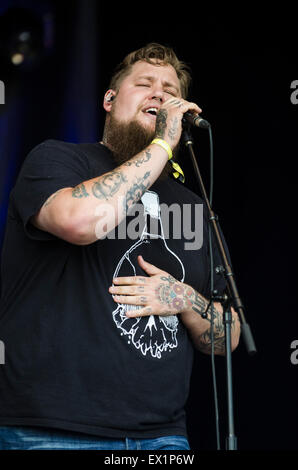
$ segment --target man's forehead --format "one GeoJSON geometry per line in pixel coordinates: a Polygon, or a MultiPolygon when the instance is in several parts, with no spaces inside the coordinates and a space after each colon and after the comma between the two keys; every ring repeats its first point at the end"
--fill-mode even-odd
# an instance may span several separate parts
{"type": "Polygon", "coordinates": [[[132,78],[145,77],[151,77],[152,79],[157,78],[161,78],[165,82],[171,83],[172,85],[176,87],[180,90],[180,83],[176,72],[173,66],[169,64],[161,65],[157,60],[157,64],[152,64],[145,61],[137,61],[132,67],[131,73],[128,75],[132,78]]]}

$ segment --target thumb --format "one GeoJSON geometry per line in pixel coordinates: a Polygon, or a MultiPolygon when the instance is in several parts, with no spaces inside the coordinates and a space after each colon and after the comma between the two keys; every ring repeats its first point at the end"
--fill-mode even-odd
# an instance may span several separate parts
{"type": "Polygon", "coordinates": [[[139,264],[144,271],[150,276],[152,276],[160,273],[163,272],[163,271],[152,264],[149,263],[145,261],[141,255],[140,256],[139,254],[138,259],[139,264]]]}

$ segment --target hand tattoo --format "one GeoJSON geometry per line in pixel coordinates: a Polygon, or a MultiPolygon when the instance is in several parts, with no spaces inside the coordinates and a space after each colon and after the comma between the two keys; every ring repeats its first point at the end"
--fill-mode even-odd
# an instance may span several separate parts
{"type": "MultiPolygon", "coordinates": [[[[208,304],[207,300],[199,294],[196,290],[189,286],[176,280],[176,279],[169,275],[167,276],[161,276],[160,279],[165,282],[159,284],[155,292],[158,299],[161,303],[166,305],[169,309],[168,314],[174,314],[175,310],[184,311],[190,309],[199,314],[207,313],[207,317],[206,320],[210,323],[210,327],[203,333],[199,337],[195,338],[196,345],[200,351],[207,353],[211,353],[212,343],[214,346],[214,352],[218,354],[223,354],[225,351],[225,341],[223,316],[212,304],[207,310],[208,304]]],[[[232,329],[235,329],[235,319],[232,317],[232,329]]]]}
{"type": "MultiPolygon", "coordinates": [[[[185,309],[188,305],[189,308],[192,304],[188,298],[187,291],[189,288],[172,277],[171,275],[166,276],[160,276],[160,279],[165,282],[160,283],[157,287],[155,291],[156,296],[161,303],[166,305],[170,310],[166,314],[174,314],[185,309]]],[[[188,294],[191,292],[189,290],[188,294]]]]}

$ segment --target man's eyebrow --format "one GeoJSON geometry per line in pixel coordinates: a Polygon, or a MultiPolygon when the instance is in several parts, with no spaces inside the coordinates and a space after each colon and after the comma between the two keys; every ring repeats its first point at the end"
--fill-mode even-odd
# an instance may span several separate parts
{"type": "MultiPolygon", "coordinates": [[[[167,87],[173,88],[178,94],[180,93],[180,89],[175,85],[172,83],[167,81],[163,81],[163,85],[167,87]]],[[[155,78],[154,76],[146,75],[141,75],[137,77],[136,76],[136,80],[140,80],[144,79],[153,82],[155,78]]]]}

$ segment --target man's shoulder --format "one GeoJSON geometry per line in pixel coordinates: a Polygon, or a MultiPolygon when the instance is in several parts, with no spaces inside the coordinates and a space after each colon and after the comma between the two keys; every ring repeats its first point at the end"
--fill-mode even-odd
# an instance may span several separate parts
{"type": "Polygon", "coordinates": [[[77,143],[69,142],[56,139],[46,139],[33,147],[29,154],[31,154],[37,151],[49,149],[53,149],[62,151],[67,152],[79,152],[80,150],[80,145],[82,144],[77,143]]]}
{"type": "Polygon", "coordinates": [[[54,139],[46,139],[33,147],[26,156],[25,160],[27,164],[31,162],[34,163],[44,163],[54,161],[69,161],[76,160],[89,165],[90,160],[98,159],[99,156],[104,155],[108,155],[109,151],[105,146],[98,143],[77,143],[54,139]]]}

